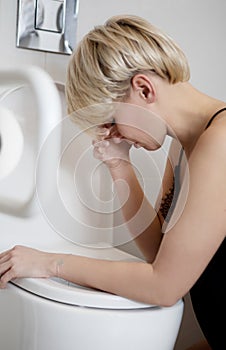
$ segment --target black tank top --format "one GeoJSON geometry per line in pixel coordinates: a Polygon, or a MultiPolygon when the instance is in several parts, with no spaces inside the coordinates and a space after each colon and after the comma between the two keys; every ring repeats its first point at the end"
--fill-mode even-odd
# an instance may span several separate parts
{"type": "MultiPolygon", "coordinates": [[[[190,294],[193,307],[195,314],[204,335],[212,350],[221,350],[226,349],[226,328],[225,324],[226,306],[226,237],[204,271],[195,284],[191,289],[190,294]]],[[[226,108],[223,108],[216,112],[207,124],[206,129],[207,129],[218,114],[226,110],[226,108]]]]}

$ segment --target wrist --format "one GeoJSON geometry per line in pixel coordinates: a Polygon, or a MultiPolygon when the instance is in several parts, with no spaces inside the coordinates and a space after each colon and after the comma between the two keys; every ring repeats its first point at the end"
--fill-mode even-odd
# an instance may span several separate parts
{"type": "Polygon", "coordinates": [[[111,173],[116,173],[125,171],[128,167],[129,166],[131,165],[129,157],[128,159],[119,159],[117,160],[116,158],[115,162],[113,162],[110,164],[108,164],[108,167],[111,173]]]}
{"type": "Polygon", "coordinates": [[[47,273],[49,277],[57,277],[62,278],[61,275],[61,271],[64,264],[64,255],[62,254],[53,253],[49,253],[49,259],[47,267],[47,273]]]}

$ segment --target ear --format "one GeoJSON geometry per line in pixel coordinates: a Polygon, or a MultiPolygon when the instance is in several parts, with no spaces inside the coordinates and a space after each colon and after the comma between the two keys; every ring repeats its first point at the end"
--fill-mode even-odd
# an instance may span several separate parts
{"type": "Polygon", "coordinates": [[[136,74],[132,79],[131,84],[131,88],[132,86],[133,93],[137,94],[138,93],[140,98],[142,98],[147,103],[151,103],[155,102],[156,98],[156,92],[155,87],[153,83],[150,79],[149,77],[144,74],[136,74]]]}

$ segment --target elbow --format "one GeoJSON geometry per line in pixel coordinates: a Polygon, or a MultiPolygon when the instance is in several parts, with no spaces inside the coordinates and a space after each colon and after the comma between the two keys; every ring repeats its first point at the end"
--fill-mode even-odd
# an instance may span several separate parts
{"type": "Polygon", "coordinates": [[[182,297],[166,297],[161,300],[160,299],[160,303],[159,306],[166,307],[171,307],[175,305],[182,297]]]}
{"type": "Polygon", "coordinates": [[[154,303],[156,306],[165,307],[171,307],[178,303],[184,296],[187,292],[188,290],[182,286],[176,281],[173,282],[175,283],[170,283],[169,279],[164,277],[166,276],[155,272],[157,271],[155,270],[152,281],[151,285],[149,285],[149,293],[150,293],[149,297],[153,299],[154,303]]]}
{"type": "Polygon", "coordinates": [[[151,298],[146,298],[142,300],[137,300],[140,302],[142,302],[149,305],[153,305],[154,306],[167,308],[168,307],[172,307],[183,298],[171,298],[167,297],[167,296],[163,298],[159,298],[153,299],[153,295],[151,298]]]}
{"type": "Polygon", "coordinates": [[[184,296],[177,293],[172,293],[169,291],[165,290],[164,293],[157,293],[157,295],[153,303],[153,294],[152,297],[152,304],[157,305],[155,306],[164,307],[170,307],[174,306],[178,301],[180,301],[183,297],[184,296]]]}
{"type": "Polygon", "coordinates": [[[139,292],[142,290],[142,293],[139,293],[139,297],[140,301],[147,304],[162,307],[170,307],[174,306],[177,302],[181,300],[187,291],[182,285],[175,280],[173,284],[170,279],[164,274],[160,273],[154,268],[154,264],[143,263],[143,267],[145,271],[145,274],[142,274],[142,280],[143,284],[139,283],[140,287],[142,285],[141,290],[139,287],[139,292]]]}

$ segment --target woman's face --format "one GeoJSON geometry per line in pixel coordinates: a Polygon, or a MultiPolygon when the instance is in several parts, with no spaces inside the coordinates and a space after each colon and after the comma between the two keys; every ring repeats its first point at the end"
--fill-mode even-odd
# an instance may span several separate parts
{"type": "Polygon", "coordinates": [[[149,109],[141,107],[137,104],[132,104],[130,100],[130,103],[117,103],[117,110],[114,116],[118,131],[123,137],[133,142],[135,146],[144,148],[150,151],[156,150],[161,147],[164,141],[166,134],[166,127],[164,121],[159,117],[153,113],[149,109]]]}

